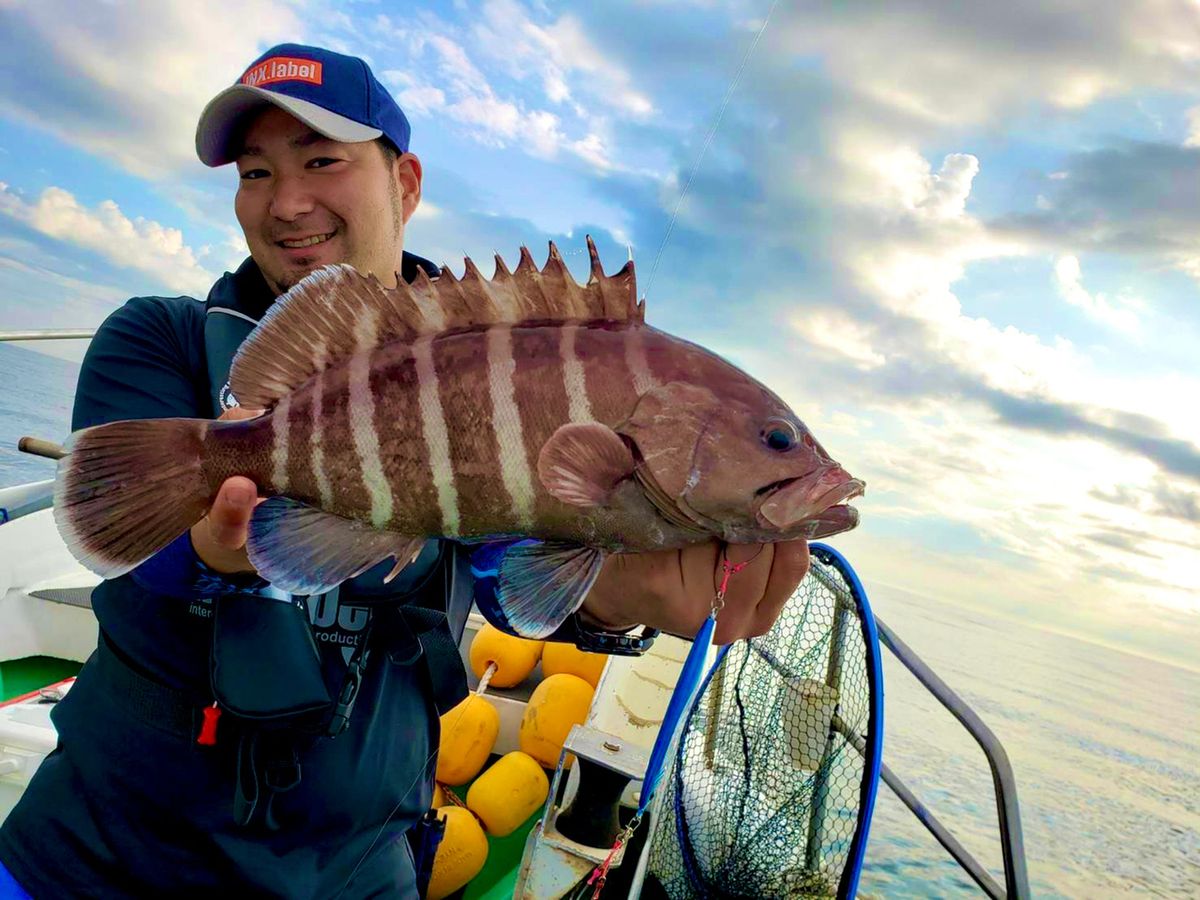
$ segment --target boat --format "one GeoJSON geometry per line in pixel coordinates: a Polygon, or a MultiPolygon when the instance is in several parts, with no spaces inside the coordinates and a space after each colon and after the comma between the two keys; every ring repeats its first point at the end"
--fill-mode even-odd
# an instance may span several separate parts
{"type": "MultiPolygon", "coordinates": [[[[798,760],[789,778],[809,780],[811,801],[801,825],[807,838],[786,849],[801,862],[786,896],[854,896],[863,860],[876,784],[887,785],[988,897],[1021,900],[1030,896],[1014,775],[1003,746],[978,715],[870,610],[865,591],[847,561],[832,548],[814,544],[814,570],[805,583],[824,579],[834,613],[816,634],[807,677],[781,680],[773,705],[797,704],[817,723],[790,745],[798,760]],[[1003,874],[998,880],[880,758],[882,727],[881,647],[891,652],[979,743],[990,766],[995,790],[1003,874]],[[867,670],[874,670],[868,713],[851,723],[841,685],[845,636],[860,640],[867,670]],[[829,798],[828,775],[834,741],[855,764],[856,791],[850,803],[856,826],[841,840],[829,839],[831,821],[847,811],[829,798]]],[[[729,658],[772,662],[767,644],[750,642],[704,660],[704,679],[669,752],[670,787],[653,791],[654,803],[641,804],[642,779],[693,645],[662,635],[643,657],[611,657],[601,676],[585,721],[575,726],[565,742],[544,806],[510,837],[491,841],[487,863],[461,894],[467,900],[520,896],[524,900],[548,900],[580,887],[608,858],[622,874],[620,897],[660,897],[664,853],[679,855],[679,818],[686,806],[688,753],[703,755],[709,773],[721,769],[718,731],[732,710],[726,683],[729,658]],[[617,772],[622,785],[613,807],[622,826],[645,804],[648,820],[639,838],[616,852],[604,843],[584,844],[563,833],[564,812],[591,796],[587,771],[617,772]],[[687,729],[699,721],[700,743],[686,741],[687,729]],[[568,752],[595,767],[564,765],[568,752]]],[[[70,689],[72,676],[95,649],[98,630],[89,599],[100,579],[77,563],[63,544],[52,517],[53,479],[0,488],[0,822],[56,741],[48,710],[70,689]]],[[[509,690],[490,688],[487,694],[501,721],[492,759],[518,748],[520,722],[539,677],[537,671],[525,682],[509,690]]],[[[710,794],[705,804],[690,806],[692,841],[719,812],[710,794]]],[[[87,331],[0,333],[0,341],[88,337],[87,331]]],[[[460,649],[464,658],[484,619],[472,611],[460,649]]],[[[55,446],[33,439],[22,442],[26,451],[53,457],[55,446]]],[[[766,805],[776,801],[759,794],[750,802],[766,805]]]]}

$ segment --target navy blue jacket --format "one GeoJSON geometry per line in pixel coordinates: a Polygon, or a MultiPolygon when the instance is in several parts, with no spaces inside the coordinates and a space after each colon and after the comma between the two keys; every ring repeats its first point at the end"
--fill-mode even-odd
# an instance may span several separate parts
{"type": "MultiPolygon", "coordinates": [[[[437,727],[437,713],[418,665],[373,653],[348,730],[335,738],[313,738],[301,748],[302,782],[272,800],[277,827],[269,828],[257,819],[242,827],[233,821],[234,747],[219,739],[215,748],[151,725],[112,698],[93,656],[53,718],[61,739],[0,831],[0,860],[35,897],[214,896],[214,892],[288,898],[413,896],[413,870],[406,832],[429,805],[437,727]]],[[[74,429],[131,418],[216,416],[204,350],[205,305],[189,298],[134,297],[108,318],[91,344],[81,371],[74,412],[74,429]]],[[[92,596],[102,635],[124,662],[147,677],[194,698],[198,709],[210,702],[209,667],[213,601],[196,590],[196,556],[186,534],[169,549],[126,576],[103,582],[92,596]]],[[[325,597],[309,598],[309,615],[327,683],[335,694],[370,611],[355,598],[410,590],[429,570],[418,562],[386,589],[375,569],[325,597]]],[[[249,260],[214,284],[207,302],[258,319],[274,299],[256,266],[249,260]]],[[[460,635],[467,608],[448,611],[455,635],[460,635]]],[[[482,603],[485,614],[504,628],[492,602],[482,603]]],[[[406,254],[407,277],[419,260],[406,254]]]]}

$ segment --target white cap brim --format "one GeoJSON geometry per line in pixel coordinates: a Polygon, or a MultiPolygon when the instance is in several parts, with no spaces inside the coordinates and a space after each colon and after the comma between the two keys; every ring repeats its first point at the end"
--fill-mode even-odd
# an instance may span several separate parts
{"type": "Polygon", "coordinates": [[[248,113],[273,105],[286,111],[325,137],[341,142],[352,143],[374,140],[382,136],[382,131],[332,112],[311,102],[248,85],[239,84],[228,88],[220,93],[209,102],[200,116],[195,139],[197,153],[203,164],[213,167],[224,165],[235,160],[241,148],[230,145],[239,134],[239,127],[248,113]]]}

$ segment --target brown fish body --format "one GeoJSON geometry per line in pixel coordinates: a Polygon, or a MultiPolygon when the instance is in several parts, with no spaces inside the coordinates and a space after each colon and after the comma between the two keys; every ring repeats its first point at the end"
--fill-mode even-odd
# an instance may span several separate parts
{"type": "Polygon", "coordinates": [[[372,496],[364,481],[366,467],[353,438],[354,432],[373,429],[390,500],[390,515],[382,526],[392,532],[476,539],[500,535],[523,535],[584,543],[610,550],[631,551],[680,546],[696,542],[696,530],[665,521],[635,486],[607,507],[585,510],[558,500],[541,484],[536,471],[540,451],[564,424],[597,422],[616,430],[630,419],[644,393],[672,382],[720,383],[752,395],[756,387],[733,367],[703,349],[652,328],[599,322],[504,325],[435,336],[424,348],[393,341],[370,353],[371,420],[352,408],[349,365],[333,365],[297,388],[284,403],[257,419],[217,424],[208,435],[205,452],[207,481],[215,486],[236,473],[253,479],[265,496],[284,495],[344,517],[372,524],[372,496]],[[435,387],[438,404],[421,403],[422,376],[435,387]]]}
{"type": "Polygon", "coordinates": [[[131,570],[202,517],[226,477],[248,475],[270,499],[255,509],[247,546],[252,564],[276,586],[296,594],[318,594],[391,556],[401,569],[429,536],[474,541],[514,536],[539,537],[545,544],[509,549],[499,571],[498,601],[513,625],[532,637],[543,636],[580,604],[607,552],[673,548],[717,538],[736,543],[823,537],[853,527],[858,515],[844,503],[864,488],[829,457],[787,405],[757,381],[709,351],[644,325],[630,264],[615,276],[605,276],[589,239],[593,269],[585,287],[574,283],[553,246],[547,266],[538,271],[525,249],[514,273],[498,259],[496,276],[486,281],[468,259],[465,278],[424,276],[391,290],[343,265],[316,271],[278,301],[239,350],[230,373],[231,389],[246,407],[268,410],[257,419],[218,423],[186,419],[112,423],[76,434],[60,466],[54,513],[66,543],[79,560],[107,578],[131,570]]]}

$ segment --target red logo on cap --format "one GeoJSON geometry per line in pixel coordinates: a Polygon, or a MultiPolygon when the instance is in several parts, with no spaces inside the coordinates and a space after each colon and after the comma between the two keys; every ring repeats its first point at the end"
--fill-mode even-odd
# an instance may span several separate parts
{"type": "Polygon", "coordinates": [[[273,57],[262,62],[247,70],[240,80],[242,84],[259,87],[281,81],[302,81],[317,85],[322,85],[322,63],[308,59],[284,57],[273,57]]]}

